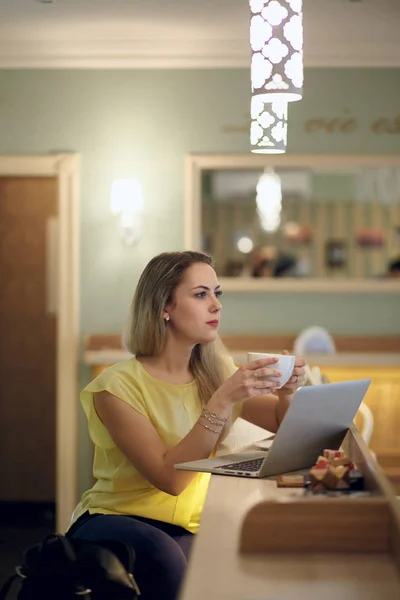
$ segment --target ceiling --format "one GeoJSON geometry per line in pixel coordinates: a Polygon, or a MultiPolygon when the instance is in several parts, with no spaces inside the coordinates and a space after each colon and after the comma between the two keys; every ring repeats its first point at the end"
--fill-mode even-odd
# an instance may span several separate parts
{"type": "MultiPolygon", "coordinates": [[[[249,67],[249,17],[248,0],[46,0],[0,0],[0,68],[194,68],[249,67]]],[[[304,54],[306,66],[351,67],[400,67],[400,0],[304,0],[304,54]]]]}

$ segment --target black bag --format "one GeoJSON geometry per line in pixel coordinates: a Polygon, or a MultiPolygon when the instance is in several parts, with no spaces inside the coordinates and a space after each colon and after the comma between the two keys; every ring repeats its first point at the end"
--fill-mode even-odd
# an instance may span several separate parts
{"type": "Polygon", "coordinates": [[[20,584],[17,599],[25,600],[136,600],[140,592],[133,576],[134,553],[132,547],[118,542],[108,542],[94,543],[54,534],[47,537],[40,543],[25,550],[21,566],[16,567],[16,573],[5,584],[0,592],[0,600],[5,600],[14,581],[18,579],[20,584]]]}

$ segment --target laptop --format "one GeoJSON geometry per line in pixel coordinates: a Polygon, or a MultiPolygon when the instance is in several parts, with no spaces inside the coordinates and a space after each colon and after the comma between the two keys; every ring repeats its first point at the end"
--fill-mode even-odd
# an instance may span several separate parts
{"type": "Polygon", "coordinates": [[[241,452],[218,457],[175,464],[176,469],[227,475],[260,478],[305,469],[312,466],[325,448],[338,449],[344,438],[371,383],[371,379],[358,380],[304,387],[298,390],[291,403],[269,449],[262,451],[253,451],[241,452]]]}

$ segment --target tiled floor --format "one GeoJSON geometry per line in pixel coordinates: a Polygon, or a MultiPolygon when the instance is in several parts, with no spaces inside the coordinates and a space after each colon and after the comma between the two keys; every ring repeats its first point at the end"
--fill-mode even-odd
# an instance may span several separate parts
{"type": "MultiPolygon", "coordinates": [[[[50,504],[18,504],[0,503],[0,589],[9,576],[13,574],[16,565],[20,564],[21,559],[24,549],[39,542],[54,530],[54,505],[50,504]]],[[[16,585],[7,600],[14,600],[16,597],[16,585]]]]}

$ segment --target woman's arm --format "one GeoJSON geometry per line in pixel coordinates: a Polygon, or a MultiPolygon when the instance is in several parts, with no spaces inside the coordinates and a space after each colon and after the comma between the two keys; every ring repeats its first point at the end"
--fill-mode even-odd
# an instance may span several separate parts
{"type": "MultiPolygon", "coordinates": [[[[169,448],[163,441],[150,421],[130,406],[116,397],[106,392],[95,393],[95,406],[97,414],[105,426],[119,449],[147,480],[157,488],[171,495],[178,495],[186,488],[196,475],[196,472],[182,471],[175,470],[173,464],[207,458],[213,450],[220,436],[200,425],[196,424],[182,441],[173,448],[169,448]]],[[[230,415],[232,405],[219,399],[211,399],[206,408],[211,412],[215,412],[220,418],[226,418],[230,415]]],[[[216,430],[216,426],[209,425],[216,430]]]]}
{"type": "MultiPolygon", "coordinates": [[[[240,417],[249,422],[262,428],[274,433],[278,430],[279,424],[277,417],[277,406],[280,398],[274,394],[266,394],[266,395],[256,398],[251,399],[244,403],[241,410],[240,417]]],[[[285,411],[280,411],[284,413],[285,411]]]]}
{"type": "Polygon", "coordinates": [[[249,422],[275,434],[284,417],[289,406],[294,393],[288,394],[279,394],[276,392],[277,395],[273,394],[267,394],[263,396],[246,401],[243,405],[240,417],[249,422]]]}
{"type": "Polygon", "coordinates": [[[196,472],[179,471],[174,469],[174,464],[207,458],[213,450],[223,429],[223,420],[228,418],[234,404],[256,395],[260,396],[276,386],[272,381],[254,378],[254,370],[258,371],[260,377],[275,375],[276,371],[266,366],[275,363],[275,359],[268,358],[255,361],[238,369],[213,395],[205,407],[208,412],[208,417],[201,417],[185,437],[174,448],[169,448],[163,441],[150,421],[126,403],[106,391],[96,393],[94,400],[96,412],[120,450],[148,481],[157,488],[172,495],[179,495],[186,488],[196,475],[196,472]],[[219,418],[212,417],[210,413],[215,413],[219,418]]]}

